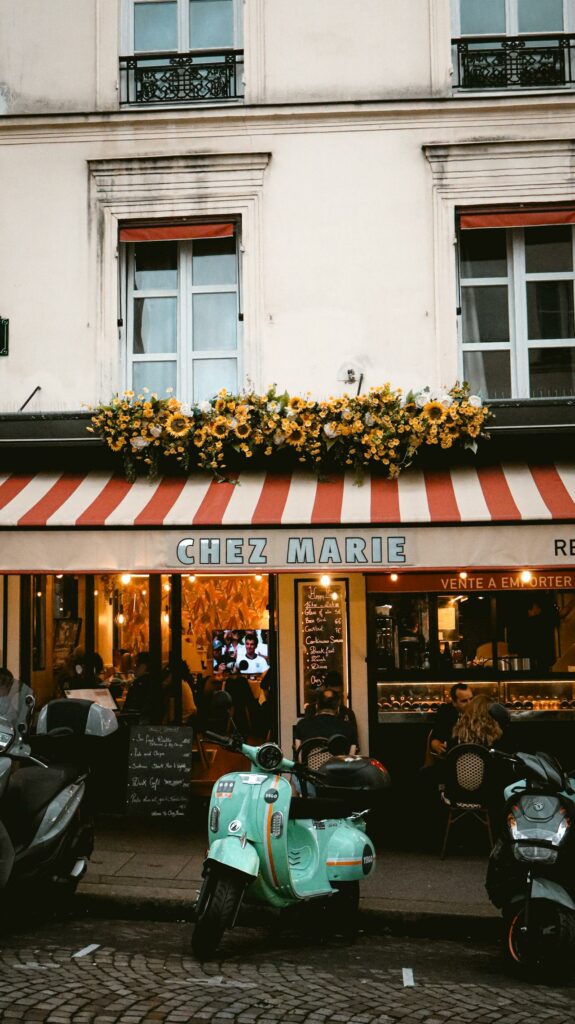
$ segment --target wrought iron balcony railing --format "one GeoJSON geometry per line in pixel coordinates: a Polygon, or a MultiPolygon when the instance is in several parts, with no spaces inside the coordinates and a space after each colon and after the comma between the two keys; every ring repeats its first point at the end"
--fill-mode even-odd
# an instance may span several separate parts
{"type": "Polygon", "coordinates": [[[574,58],[575,34],[542,34],[538,36],[482,36],[453,39],[452,43],[457,53],[457,86],[462,89],[523,89],[546,88],[570,86],[574,84],[574,58]]]}
{"type": "Polygon", "coordinates": [[[120,94],[122,104],[194,104],[204,102],[223,102],[241,99],[243,95],[243,50],[226,49],[217,51],[192,51],[177,54],[171,53],[140,54],[120,57],[120,94]]]}

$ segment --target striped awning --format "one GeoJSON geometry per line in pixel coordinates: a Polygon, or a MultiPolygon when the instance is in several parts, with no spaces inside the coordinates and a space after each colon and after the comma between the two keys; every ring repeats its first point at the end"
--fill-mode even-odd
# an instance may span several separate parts
{"type": "Polygon", "coordinates": [[[115,528],[273,526],[347,524],[437,524],[575,520],[575,464],[556,463],[543,466],[513,463],[474,468],[455,467],[448,471],[407,470],[395,482],[368,475],[359,487],[352,472],[320,482],[314,474],[299,472],[291,474],[247,473],[236,476],[234,482],[217,483],[204,474],[128,482],[120,475],[98,471],[82,473],[41,472],[34,475],[16,474],[0,475],[0,528],[115,528]]]}

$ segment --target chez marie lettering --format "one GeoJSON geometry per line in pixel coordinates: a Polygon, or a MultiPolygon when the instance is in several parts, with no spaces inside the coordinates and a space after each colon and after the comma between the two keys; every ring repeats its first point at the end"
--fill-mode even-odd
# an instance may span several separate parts
{"type": "MultiPolygon", "coordinates": [[[[368,540],[355,536],[340,538],[333,536],[316,537],[312,536],[288,536],[286,540],[285,564],[294,566],[308,564],[320,565],[351,564],[402,564],[406,561],[404,536],[373,536],[368,540]]],[[[268,564],[267,548],[268,538],[261,537],[245,539],[241,537],[227,538],[203,538],[185,538],[177,544],[177,558],[182,565],[240,565],[263,566],[268,564]]]]}

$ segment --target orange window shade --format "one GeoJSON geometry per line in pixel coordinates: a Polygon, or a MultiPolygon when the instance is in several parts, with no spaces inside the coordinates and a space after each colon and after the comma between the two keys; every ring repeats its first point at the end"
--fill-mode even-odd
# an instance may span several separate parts
{"type": "Polygon", "coordinates": [[[121,227],[119,234],[120,242],[132,243],[198,239],[209,239],[230,237],[234,235],[234,223],[214,223],[204,224],[194,224],[146,225],[134,227],[121,227]]]}
{"type": "Polygon", "coordinates": [[[462,230],[474,229],[527,227],[575,224],[575,208],[558,208],[488,210],[480,211],[462,211],[459,215],[459,223],[462,230]]]}

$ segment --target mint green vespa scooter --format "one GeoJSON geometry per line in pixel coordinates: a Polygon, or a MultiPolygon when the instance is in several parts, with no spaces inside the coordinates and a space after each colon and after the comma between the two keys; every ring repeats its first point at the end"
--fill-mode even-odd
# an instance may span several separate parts
{"type": "MultiPolygon", "coordinates": [[[[192,950],[201,961],[213,956],[226,928],[233,928],[243,899],[281,909],[306,900],[337,900],[346,919],[357,914],[360,881],[373,873],[376,852],[366,832],[365,817],[390,782],[385,768],[377,762],[358,757],[333,757],[317,772],[283,757],[280,747],[271,742],[258,747],[246,745],[238,733],[228,738],[207,732],[207,737],[225,748],[240,752],[253,763],[250,771],[225,774],[214,784],[209,811],[209,848],[203,867],[203,883],[196,906],[192,950]],[[315,787],[315,796],[298,795],[297,788],[305,794],[310,783],[315,787]]],[[[217,698],[230,696],[222,692],[217,698]]]]}

